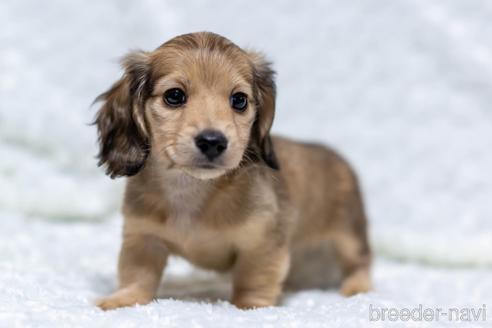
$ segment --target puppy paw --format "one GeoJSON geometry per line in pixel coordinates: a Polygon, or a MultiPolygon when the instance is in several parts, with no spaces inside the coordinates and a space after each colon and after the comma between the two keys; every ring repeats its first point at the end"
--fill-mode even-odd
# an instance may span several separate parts
{"type": "Polygon", "coordinates": [[[356,294],[368,292],[371,288],[371,282],[369,272],[365,269],[360,269],[345,278],[342,282],[341,288],[340,289],[340,293],[345,296],[352,296],[356,294]]]}
{"type": "Polygon", "coordinates": [[[150,303],[153,299],[147,293],[140,291],[136,289],[122,289],[107,297],[102,298],[96,301],[96,305],[100,308],[105,311],[114,309],[122,307],[133,306],[138,304],[143,305],[150,303]]]}
{"type": "Polygon", "coordinates": [[[248,309],[252,309],[266,307],[275,306],[275,301],[258,298],[248,297],[245,297],[241,298],[235,298],[231,301],[237,308],[246,310],[248,309]]]}

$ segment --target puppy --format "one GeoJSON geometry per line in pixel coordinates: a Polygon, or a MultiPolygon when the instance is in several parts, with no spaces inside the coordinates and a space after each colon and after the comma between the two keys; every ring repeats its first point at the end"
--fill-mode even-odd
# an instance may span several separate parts
{"type": "Polygon", "coordinates": [[[354,173],[345,161],[333,151],[319,145],[300,143],[269,135],[275,111],[275,93],[274,72],[263,56],[255,52],[243,50],[227,39],[212,33],[203,32],[177,36],[151,52],[137,51],[126,56],[123,61],[124,76],[97,99],[103,103],[96,117],[100,146],[99,161],[111,178],[128,176],[123,205],[124,220],[123,239],[118,265],[119,287],[115,293],[98,301],[98,306],[105,310],[126,306],[149,303],[154,297],[169,255],[180,255],[197,266],[222,272],[231,270],[233,279],[232,303],[241,309],[276,305],[284,282],[297,269],[289,263],[299,263],[294,257],[302,257],[302,248],[333,248],[341,270],[341,294],[349,295],[370,290],[369,270],[371,257],[367,238],[366,221],[359,188],[354,173]]]}

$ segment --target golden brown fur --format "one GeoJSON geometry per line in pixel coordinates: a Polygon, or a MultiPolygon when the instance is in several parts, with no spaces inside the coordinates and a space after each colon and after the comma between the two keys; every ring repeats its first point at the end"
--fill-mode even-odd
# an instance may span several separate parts
{"type": "Polygon", "coordinates": [[[301,263],[302,252],[297,251],[308,245],[323,248],[333,246],[340,264],[342,275],[341,291],[345,296],[367,291],[370,287],[369,271],[370,257],[363,206],[355,175],[345,161],[332,151],[322,146],[298,143],[269,135],[275,111],[275,93],[274,74],[269,65],[260,54],[243,50],[224,38],[211,33],[194,33],[174,38],[152,52],[138,52],[128,55],[124,60],[125,75],[111,89],[97,99],[104,102],[96,118],[101,143],[100,164],[105,166],[110,177],[128,176],[123,208],[124,219],[123,243],[119,261],[119,289],[113,294],[100,300],[97,304],[103,309],[148,303],[155,295],[168,256],[174,253],[201,267],[219,271],[233,271],[233,302],[237,307],[246,308],[276,305],[283,283],[297,269],[289,263],[301,263]],[[227,149],[217,159],[207,162],[195,144],[196,136],[208,129],[219,131],[227,138],[227,149]],[[163,94],[174,87],[186,92],[186,101],[180,108],[172,108],[163,101],[163,94]],[[231,109],[230,97],[235,91],[247,95],[248,105],[243,113],[231,109]]]}

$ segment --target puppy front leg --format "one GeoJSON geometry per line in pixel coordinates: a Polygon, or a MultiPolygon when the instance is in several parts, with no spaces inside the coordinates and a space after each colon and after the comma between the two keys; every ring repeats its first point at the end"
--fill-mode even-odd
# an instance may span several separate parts
{"type": "Polygon", "coordinates": [[[118,290],[111,295],[101,299],[96,303],[101,309],[106,310],[138,304],[147,304],[153,299],[159,285],[164,267],[167,261],[168,251],[165,245],[157,238],[153,236],[138,234],[126,234],[123,238],[123,243],[120,253],[118,267],[119,285],[118,290]]]}
{"type": "Polygon", "coordinates": [[[260,307],[275,306],[282,291],[282,286],[288,272],[290,261],[289,253],[287,247],[269,249],[264,246],[251,251],[244,251],[239,254],[233,273],[233,290],[232,303],[239,308],[246,309],[260,307]]]}

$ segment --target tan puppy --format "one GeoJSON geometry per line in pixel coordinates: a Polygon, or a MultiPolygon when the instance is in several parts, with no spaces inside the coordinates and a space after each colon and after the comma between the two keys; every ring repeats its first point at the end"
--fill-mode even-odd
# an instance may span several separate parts
{"type": "Polygon", "coordinates": [[[110,177],[129,176],[123,205],[124,223],[123,241],[119,261],[119,289],[113,294],[99,301],[98,306],[105,309],[148,303],[154,298],[168,255],[180,255],[200,267],[221,271],[231,270],[233,278],[232,303],[241,308],[271,306],[277,303],[285,279],[297,269],[289,266],[294,256],[302,257],[302,248],[333,246],[342,269],[341,293],[347,296],[370,289],[369,269],[370,257],[363,206],[355,175],[345,161],[332,151],[322,146],[298,143],[269,135],[275,111],[275,95],[274,72],[260,54],[243,50],[225,38],[211,33],[194,33],[176,37],[151,52],[134,52],[124,58],[125,75],[97,99],[104,102],[96,118],[100,143],[100,165],[105,165],[110,177]]]}

